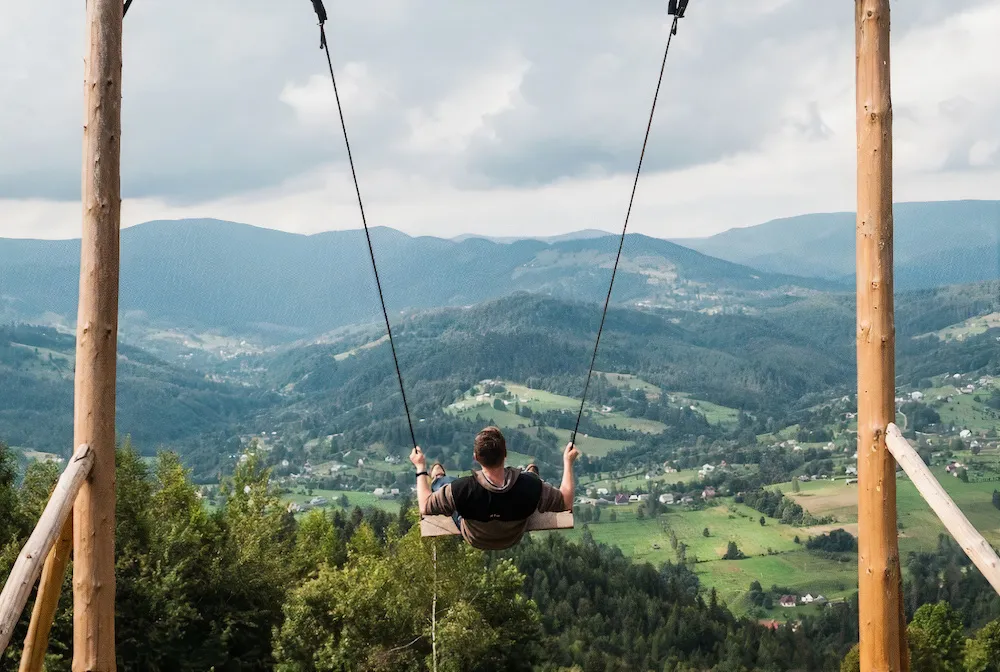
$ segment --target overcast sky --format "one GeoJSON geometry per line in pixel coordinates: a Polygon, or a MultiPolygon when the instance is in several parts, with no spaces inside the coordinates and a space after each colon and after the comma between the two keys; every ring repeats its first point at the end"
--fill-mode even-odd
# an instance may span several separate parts
{"type": "MultiPolygon", "coordinates": [[[[665,0],[504,0],[327,0],[332,51],[370,223],[418,234],[539,235],[589,228],[620,230],[669,24],[665,0]]],[[[123,125],[123,226],[159,218],[214,217],[304,233],[361,226],[310,0],[135,0],[125,21],[123,125]]],[[[630,230],[663,237],[698,236],[805,212],[853,210],[855,196],[854,3],[846,0],[692,0],[672,47],[630,230]]],[[[1000,0],[907,0],[892,3],[896,201],[1000,197],[1000,0]]],[[[79,235],[84,3],[5,3],[0,39],[0,236],[63,238],[79,235]]]]}

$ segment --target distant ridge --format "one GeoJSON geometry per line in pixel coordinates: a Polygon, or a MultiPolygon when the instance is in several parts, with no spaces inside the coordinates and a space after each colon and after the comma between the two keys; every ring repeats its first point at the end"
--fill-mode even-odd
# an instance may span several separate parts
{"type": "Polygon", "coordinates": [[[473,238],[478,238],[488,240],[495,243],[506,244],[526,240],[534,240],[549,243],[561,242],[575,240],[586,240],[608,236],[619,236],[621,235],[596,229],[585,229],[583,230],[550,236],[536,236],[508,237],[488,236],[477,234],[462,234],[450,239],[459,242],[473,238]]]}
{"type": "MultiPolygon", "coordinates": [[[[1000,201],[964,200],[955,201],[897,203],[894,207],[895,234],[895,267],[897,286],[901,289],[913,289],[990,280],[1000,278],[1000,201]]],[[[803,215],[775,220],[751,227],[734,229],[706,238],[674,239],[677,243],[719,258],[767,271],[853,282],[855,259],[855,214],[850,212],[803,215]]]]}
{"type": "MultiPolygon", "coordinates": [[[[121,235],[121,313],[156,323],[271,333],[282,338],[300,337],[379,318],[377,298],[363,230],[332,231],[306,236],[218,220],[196,219],[147,222],[124,230],[121,235]]],[[[604,298],[619,240],[613,236],[566,239],[550,243],[530,239],[501,244],[477,237],[459,241],[426,236],[414,237],[381,226],[371,230],[387,303],[392,312],[443,306],[466,306],[521,290],[594,303],[604,298]]],[[[806,290],[831,288],[831,282],[758,272],[663,240],[630,233],[615,285],[614,302],[702,310],[793,287],[806,290]]],[[[71,323],[76,313],[79,241],[0,239],[0,320],[33,319],[48,313],[71,323]]]]}

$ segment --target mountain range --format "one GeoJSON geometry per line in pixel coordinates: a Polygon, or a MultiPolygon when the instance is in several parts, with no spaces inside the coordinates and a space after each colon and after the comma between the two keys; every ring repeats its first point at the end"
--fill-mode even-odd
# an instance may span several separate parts
{"type": "MultiPolygon", "coordinates": [[[[966,201],[896,203],[894,207],[894,254],[896,287],[903,290],[990,280],[1000,278],[1000,201],[966,201]]],[[[765,271],[828,279],[853,285],[855,261],[855,213],[841,213],[810,214],[775,220],[755,226],[730,230],[711,237],[679,239],[674,242],[716,257],[765,271]]]]}
{"type": "MultiPolygon", "coordinates": [[[[125,229],[121,235],[120,309],[125,320],[143,319],[158,325],[230,330],[241,333],[268,333],[281,338],[305,337],[346,325],[376,320],[381,314],[363,230],[334,231],[307,236],[215,220],[155,221],[125,229]]],[[[444,306],[468,306],[520,290],[597,303],[605,296],[618,243],[614,235],[546,243],[530,239],[504,244],[478,238],[456,241],[430,237],[412,237],[388,228],[375,228],[372,237],[387,305],[392,312],[444,306]]],[[[709,256],[665,240],[630,234],[615,282],[615,302],[693,309],[710,309],[792,291],[829,289],[829,281],[762,272],[709,256]]],[[[79,241],[0,240],[0,319],[40,320],[41,316],[59,316],[71,323],[76,311],[79,241]]]]}
{"type": "MultiPolygon", "coordinates": [[[[268,344],[311,338],[345,326],[380,321],[381,313],[363,230],[335,231],[306,236],[217,220],[151,221],[122,231],[120,299],[124,335],[135,325],[145,332],[179,328],[191,334],[206,331],[252,336],[268,344]]],[[[618,305],[719,312],[751,310],[785,295],[806,295],[820,291],[853,292],[854,215],[850,213],[809,214],[730,231],[706,238],[670,241],[629,233],[611,299],[618,305]]],[[[371,232],[385,298],[392,314],[437,307],[472,305],[523,290],[564,299],[598,302],[605,296],[619,238],[594,229],[542,239],[412,237],[385,227],[371,232]]],[[[900,291],[1000,278],[1000,201],[927,202],[895,205],[896,285],[900,291]]],[[[0,320],[69,325],[75,320],[80,241],[0,239],[0,320]]]]}

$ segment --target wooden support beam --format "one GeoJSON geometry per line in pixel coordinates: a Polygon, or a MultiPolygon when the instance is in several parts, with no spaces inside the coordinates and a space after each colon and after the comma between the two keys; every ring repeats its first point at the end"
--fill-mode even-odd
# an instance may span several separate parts
{"type": "Polygon", "coordinates": [[[895,462],[885,443],[887,427],[895,418],[892,169],[892,116],[890,86],[890,0],[855,0],[857,140],[857,262],[856,281],[857,303],[858,436],[859,601],[861,669],[870,672],[909,670],[897,535],[895,462]]]}
{"type": "Polygon", "coordinates": [[[94,451],[84,444],[76,452],[61,475],[49,500],[36,526],[15,562],[0,596],[0,652],[6,649],[15,626],[19,619],[33,587],[42,572],[43,564],[58,538],[73,509],[74,502],[95,462],[94,451]]]}
{"type": "Polygon", "coordinates": [[[74,508],[74,672],[108,672],[116,668],[114,619],[115,613],[115,408],[119,270],[121,90],[123,5],[121,0],[88,0],[85,65],[82,202],[83,216],[75,380],[74,442],[91,444],[95,453],[95,467],[74,508]]]}
{"type": "Polygon", "coordinates": [[[943,488],[922,460],[917,452],[908,442],[895,424],[890,424],[887,433],[887,447],[910,479],[920,494],[968,556],[1000,595],[1000,558],[991,546],[969,521],[943,488]]]}
{"type": "MultiPolygon", "coordinates": [[[[574,525],[574,519],[571,511],[555,513],[551,512],[541,513],[536,512],[528,520],[528,531],[560,529],[572,529],[574,525]]],[[[420,521],[422,537],[430,537],[454,535],[459,535],[459,530],[450,516],[424,516],[420,521]]]]}
{"type": "Polygon", "coordinates": [[[54,616],[57,609],[66,570],[72,551],[73,534],[72,515],[67,517],[57,541],[48,554],[43,568],[20,663],[19,672],[42,672],[54,616]]]}

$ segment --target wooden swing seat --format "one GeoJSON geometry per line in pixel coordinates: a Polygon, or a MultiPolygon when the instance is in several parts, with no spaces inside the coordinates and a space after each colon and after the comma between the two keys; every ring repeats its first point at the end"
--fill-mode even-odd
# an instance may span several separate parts
{"type": "MultiPolygon", "coordinates": [[[[542,513],[536,512],[529,517],[527,531],[533,531],[563,529],[574,529],[574,519],[571,511],[557,513],[549,512],[542,513]]],[[[460,534],[451,516],[437,515],[435,516],[423,516],[420,522],[422,537],[432,537],[454,535],[460,534]]]]}

